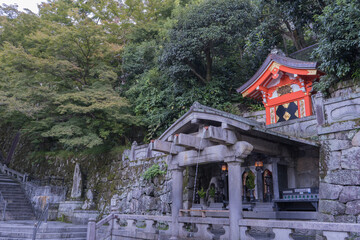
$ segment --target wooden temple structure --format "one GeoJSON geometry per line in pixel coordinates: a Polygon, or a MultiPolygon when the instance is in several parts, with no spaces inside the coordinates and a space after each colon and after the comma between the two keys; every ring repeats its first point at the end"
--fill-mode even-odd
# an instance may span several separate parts
{"type": "Polygon", "coordinates": [[[317,69],[317,62],[307,62],[289,58],[275,54],[270,54],[259,69],[252,78],[239,88],[236,90],[243,95],[243,96],[262,101],[266,110],[266,123],[267,125],[312,115],[312,110],[311,95],[313,94],[313,90],[312,86],[314,81],[318,81],[321,75],[325,74],[317,69]]]}

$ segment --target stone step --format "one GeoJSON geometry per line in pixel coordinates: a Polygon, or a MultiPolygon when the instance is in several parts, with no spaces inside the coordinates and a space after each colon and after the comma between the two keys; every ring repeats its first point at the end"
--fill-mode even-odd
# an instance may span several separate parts
{"type": "MultiPolygon", "coordinates": [[[[20,212],[27,213],[33,213],[33,211],[32,206],[28,206],[27,208],[19,208],[19,210],[18,210],[13,207],[6,208],[6,212],[8,213],[12,213],[16,214],[20,212]]],[[[1,208],[0,210],[2,213],[3,209],[3,208],[1,208]]]]}
{"type": "MultiPolygon", "coordinates": [[[[17,210],[13,208],[6,208],[6,212],[8,213],[12,213],[14,216],[14,214],[23,213],[29,213],[33,214],[32,210],[28,208],[24,208],[17,210]]],[[[3,210],[4,209],[1,209],[1,213],[3,210]]]]}
{"type": "Polygon", "coordinates": [[[6,183],[10,182],[11,183],[16,183],[13,179],[9,178],[0,178],[0,182],[6,183]]]}
{"type": "MultiPolygon", "coordinates": [[[[87,226],[83,226],[75,227],[77,226],[71,227],[45,227],[44,224],[44,222],[38,230],[38,233],[66,233],[70,232],[77,233],[83,233],[87,231],[87,226]]],[[[0,232],[16,232],[33,233],[33,224],[30,226],[25,226],[20,228],[8,227],[4,227],[0,226],[0,232]]]]}
{"type": "MultiPolygon", "coordinates": [[[[4,237],[0,237],[0,240],[32,240],[32,238],[20,238],[4,237]]],[[[86,236],[85,238],[66,238],[69,240],[86,240],[86,236]]],[[[52,238],[54,239],[50,239],[53,240],[62,240],[65,238],[52,238]]]]}
{"type": "MultiPolygon", "coordinates": [[[[53,233],[49,232],[45,233],[38,232],[36,238],[37,239],[62,239],[81,238],[86,238],[86,232],[74,232],[76,233],[70,232],[53,233]]],[[[32,238],[33,234],[32,232],[26,233],[28,232],[9,232],[4,231],[0,232],[0,237],[23,238],[32,238]]]]}
{"type": "Polygon", "coordinates": [[[4,193],[6,194],[2,194],[5,200],[8,198],[15,199],[27,199],[25,195],[23,194],[16,194],[6,193],[8,194],[4,193]]]}
{"type": "MultiPolygon", "coordinates": [[[[0,175],[0,190],[4,199],[6,200],[8,204],[6,210],[6,220],[34,220],[35,218],[31,204],[27,198],[20,184],[13,179],[9,177],[4,175],[0,175]]],[[[3,206],[4,205],[0,205],[0,215],[2,214],[3,206]]],[[[13,237],[12,235],[8,237],[13,237]]]]}
{"type": "Polygon", "coordinates": [[[2,179],[1,181],[0,179],[0,185],[1,187],[12,186],[21,186],[19,183],[15,182],[14,181],[9,179],[9,180],[2,179]]]}
{"type": "MultiPolygon", "coordinates": [[[[58,240],[62,239],[75,240],[85,240],[87,232],[87,225],[75,225],[65,224],[60,222],[48,222],[47,224],[43,223],[41,227],[38,230],[36,237],[36,239],[45,239],[58,240]],[[62,226],[66,225],[68,226],[62,226]]],[[[0,222],[0,240],[4,239],[11,240],[16,240],[32,239],[33,233],[33,228],[35,221],[14,221],[10,222],[0,222]]]]}
{"type": "Polygon", "coordinates": [[[20,188],[15,188],[17,189],[11,188],[8,189],[4,188],[0,188],[0,191],[3,193],[15,193],[22,192],[24,191],[20,188]]]}
{"type": "MultiPolygon", "coordinates": [[[[26,201],[20,202],[15,202],[15,203],[11,201],[8,201],[7,205],[7,209],[18,208],[22,208],[20,209],[27,208],[31,207],[31,204],[30,203],[26,201]]],[[[3,205],[0,205],[0,209],[3,209],[3,205]]]]}

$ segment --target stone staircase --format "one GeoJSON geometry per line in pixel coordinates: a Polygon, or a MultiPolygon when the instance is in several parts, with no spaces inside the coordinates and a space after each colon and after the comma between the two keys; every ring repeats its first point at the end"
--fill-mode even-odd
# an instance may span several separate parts
{"type": "MultiPolygon", "coordinates": [[[[6,214],[5,221],[0,221],[0,240],[32,240],[33,236],[34,226],[37,221],[33,211],[32,207],[19,183],[8,176],[0,173],[0,190],[4,199],[7,203],[6,214]]],[[[77,225],[60,222],[50,221],[46,223],[42,223],[37,232],[36,239],[45,239],[58,240],[62,239],[75,240],[86,240],[87,225],[77,225]]],[[[2,215],[3,206],[0,205],[0,220],[2,215]]]]}
{"type": "MultiPolygon", "coordinates": [[[[78,225],[68,224],[60,222],[48,222],[47,224],[43,223],[37,232],[36,239],[45,239],[58,240],[62,239],[75,240],[86,240],[87,225],[78,225]]],[[[35,221],[9,221],[4,222],[0,222],[0,240],[31,240],[33,236],[33,232],[34,226],[35,221]]]]}
{"type": "MultiPolygon", "coordinates": [[[[30,202],[28,200],[20,184],[8,176],[0,173],[0,190],[4,199],[7,201],[6,215],[5,220],[35,220],[35,216],[30,202]]],[[[3,206],[0,204],[1,215],[2,215],[3,206]]]]}

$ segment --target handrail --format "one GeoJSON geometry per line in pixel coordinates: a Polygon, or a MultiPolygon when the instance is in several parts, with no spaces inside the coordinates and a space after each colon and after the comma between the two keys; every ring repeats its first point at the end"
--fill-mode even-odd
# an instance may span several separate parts
{"type": "Polygon", "coordinates": [[[285,228],[292,229],[311,230],[329,231],[346,232],[360,232],[360,224],[356,223],[345,223],[335,222],[337,223],[329,222],[306,221],[275,220],[251,219],[240,219],[239,222],[239,226],[261,227],[276,228],[285,228]]]}
{"type": "Polygon", "coordinates": [[[41,225],[44,219],[45,223],[47,223],[48,217],[49,203],[47,203],[44,209],[40,215],[38,219],[38,222],[34,224],[34,227],[32,240],[35,240],[36,238],[37,232],[41,225]]]}
{"type": "Polygon", "coordinates": [[[99,228],[103,225],[107,223],[116,217],[115,216],[114,214],[110,214],[104,218],[97,223],[96,224],[96,228],[99,228]]]}
{"type": "Polygon", "coordinates": [[[3,197],[1,190],[0,193],[0,204],[3,204],[3,208],[2,221],[5,221],[6,210],[7,206],[7,202],[3,197]]]}
{"type": "Polygon", "coordinates": [[[23,174],[17,171],[7,167],[6,164],[1,164],[0,167],[1,171],[5,174],[9,176],[15,177],[17,179],[22,182],[26,182],[28,178],[28,174],[27,173],[23,174]]]}

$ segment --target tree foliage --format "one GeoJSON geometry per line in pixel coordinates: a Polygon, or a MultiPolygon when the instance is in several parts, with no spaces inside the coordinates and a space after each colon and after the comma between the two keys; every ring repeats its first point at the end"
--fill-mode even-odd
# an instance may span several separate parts
{"type": "Polygon", "coordinates": [[[360,79],[360,66],[359,62],[360,54],[360,5],[359,1],[353,0],[337,0],[332,2],[324,8],[322,14],[316,17],[317,23],[317,31],[320,39],[318,47],[314,52],[315,56],[321,60],[321,69],[328,75],[325,75],[317,86],[316,86],[318,90],[326,91],[331,85],[340,80],[344,80],[353,78],[360,79]]]}
{"type": "Polygon", "coordinates": [[[191,106],[196,101],[209,106],[238,114],[250,102],[240,96],[235,90],[253,75],[272,48],[277,47],[289,54],[318,42],[314,56],[321,61],[321,68],[328,74],[317,84],[317,89],[324,91],[338,80],[352,78],[359,79],[359,45],[360,13],[358,0],[294,0],[150,0],[146,1],[130,0],[121,1],[111,0],[50,0],[40,5],[38,14],[19,11],[16,6],[1,5],[0,10],[0,126],[8,132],[22,131],[22,136],[30,142],[32,151],[51,151],[64,150],[77,152],[104,149],[127,144],[133,140],[144,141],[157,137],[191,106]]]}

